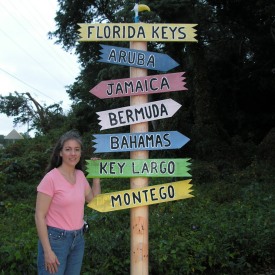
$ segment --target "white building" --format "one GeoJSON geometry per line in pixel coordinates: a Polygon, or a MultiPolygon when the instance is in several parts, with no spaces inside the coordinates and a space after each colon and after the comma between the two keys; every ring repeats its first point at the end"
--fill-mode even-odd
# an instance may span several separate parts
{"type": "Polygon", "coordinates": [[[9,142],[13,143],[18,140],[23,139],[24,139],[24,137],[14,129],[8,134],[8,135],[3,138],[8,141],[9,144],[9,142]]]}

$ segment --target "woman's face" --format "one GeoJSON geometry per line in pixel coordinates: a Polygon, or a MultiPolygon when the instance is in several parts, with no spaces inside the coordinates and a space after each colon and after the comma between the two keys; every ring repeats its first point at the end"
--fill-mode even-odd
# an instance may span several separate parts
{"type": "Polygon", "coordinates": [[[81,147],[80,143],[73,139],[72,139],[65,142],[62,149],[60,153],[60,155],[62,158],[62,164],[68,165],[69,166],[73,166],[75,167],[80,160],[81,154],[81,147]]]}

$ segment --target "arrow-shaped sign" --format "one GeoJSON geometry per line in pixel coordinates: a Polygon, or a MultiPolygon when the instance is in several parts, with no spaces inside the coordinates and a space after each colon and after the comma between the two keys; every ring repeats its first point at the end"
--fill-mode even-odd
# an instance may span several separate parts
{"type": "Polygon", "coordinates": [[[86,169],[88,173],[87,178],[119,178],[142,177],[191,177],[188,171],[190,170],[189,165],[190,167],[189,158],[177,158],[175,159],[122,159],[100,160],[87,160],[87,169],[86,169]]]}
{"type": "Polygon", "coordinates": [[[161,24],[153,23],[155,24],[147,23],[103,23],[80,23],[79,26],[80,37],[79,42],[100,41],[147,41],[180,42],[197,42],[196,38],[195,40],[196,32],[194,27],[198,24],[161,24]]]}
{"type": "Polygon", "coordinates": [[[110,152],[121,152],[143,150],[159,150],[176,149],[180,148],[186,144],[190,139],[177,131],[165,131],[161,132],[150,132],[134,133],[96,134],[93,135],[95,144],[94,146],[95,150],[95,153],[110,152]]]}
{"type": "Polygon", "coordinates": [[[99,118],[99,123],[102,127],[101,126],[101,130],[134,124],[144,122],[156,120],[170,117],[174,115],[181,106],[182,105],[171,99],[167,99],[165,100],[161,100],[143,104],[124,107],[105,111],[97,112],[99,118]]]}
{"type": "Polygon", "coordinates": [[[97,97],[102,99],[107,98],[122,97],[140,95],[144,95],[178,91],[187,90],[185,86],[186,82],[184,82],[185,77],[183,77],[184,72],[177,72],[179,73],[162,74],[142,77],[128,78],[112,80],[107,80],[101,82],[89,91],[91,93],[97,97]]]}
{"type": "Polygon", "coordinates": [[[161,184],[143,188],[139,188],[116,192],[97,195],[87,206],[101,212],[105,212],[119,210],[136,207],[154,204],[172,201],[194,197],[191,193],[193,190],[189,189],[193,186],[190,183],[191,180],[184,180],[171,183],[161,184]]]}
{"type": "Polygon", "coordinates": [[[99,62],[109,63],[114,64],[135,67],[166,72],[180,65],[176,61],[166,54],[157,53],[153,52],[138,50],[119,47],[109,46],[101,44],[102,50],[101,58],[99,62]]]}

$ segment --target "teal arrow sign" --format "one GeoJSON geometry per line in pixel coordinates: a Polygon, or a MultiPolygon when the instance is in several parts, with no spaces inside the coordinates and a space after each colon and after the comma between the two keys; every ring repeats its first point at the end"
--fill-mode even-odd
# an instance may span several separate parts
{"type": "Polygon", "coordinates": [[[127,151],[148,150],[161,150],[176,149],[180,148],[187,143],[190,139],[177,131],[165,131],[161,132],[154,132],[132,133],[125,133],[103,134],[94,134],[95,142],[94,148],[96,149],[94,153],[111,152],[123,152],[127,151]]]}
{"type": "Polygon", "coordinates": [[[180,65],[169,56],[166,54],[157,53],[153,52],[138,50],[119,47],[109,46],[101,44],[102,49],[101,59],[97,61],[101,62],[121,65],[142,68],[166,72],[180,65]]]}

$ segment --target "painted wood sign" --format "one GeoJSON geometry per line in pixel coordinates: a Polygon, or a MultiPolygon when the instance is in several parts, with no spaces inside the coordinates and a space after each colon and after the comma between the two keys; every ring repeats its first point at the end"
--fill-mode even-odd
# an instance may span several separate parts
{"type": "Polygon", "coordinates": [[[182,105],[171,99],[162,100],[138,105],[133,105],[121,108],[114,109],[105,111],[97,112],[97,114],[99,117],[99,125],[101,126],[101,130],[119,127],[133,124],[161,119],[168,118],[174,115],[181,106],[182,105]]]}
{"type": "Polygon", "coordinates": [[[100,160],[87,160],[87,164],[86,169],[88,173],[87,178],[118,178],[141,177],[191,177],[191,175],[187,172],[191,169],[189,167],[190,163],[188,158],[177,158],[175,159],[122,159],[100,160]]]}
{"type": "Polygon", "coordinates": [[[176,61],[166,54],[157,53],[153,52],[138,50],[119,47],[109,46],[101,44],[102,50],[101,49],[102,54],[100,55],[101,59],[97,60],[100,62],[114,64],[134,67],[166,72],[180,65],[176,61]]]}
{"type": "Polygon", "coordinates": [[[187,84],[184,82],[185,78],[183,76],[184,72],[177,72],[179,73],[162,74],[142,77],[126,78],[122,79],[110,80],[103,81],[90,90],[90,93],[101,99],[105,98],[124,97],[129,96],[146,95],[160,93],[179,91],[186,90],[188,89],[183,85],[187,84]]]}
{"type": "Polygon", "coordinates": [[[162,132],[148,132],[136,133],[96,134],[93,135],[95,144],[94,147],[96,149],[94,153],[113,152],[121,152],[143,150],[159,150],[178,149],[185,145],[190,139],[177,131],[164,131],[162,132]]]}
{"type": "Polygon", "coordinates": [[[195,38],[196,34],[196,30],[193,28],[198,24],[161,24],[139,23],[80,23],[79,26],[80,37],[79,42],[104,41],[148,41],[171,42],[198,42],[195,38]]]}
{"type": "Polygon", "coordinates": [[[139,188],[116,192],[97,195],[87,206],[91,208],[100,212],[107,212],[126,209],[136,207],[166,202],[178,200],[185,199],[193,197],[190,193],[194,190],[191,190],[192,184],[190,184],[191,180],[185,180],[169,183],[150,186],[149,187],[139,188]]]}

